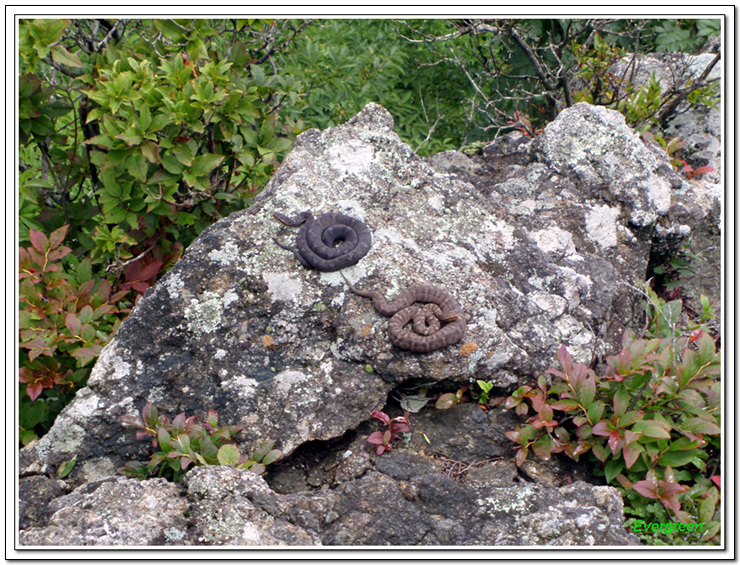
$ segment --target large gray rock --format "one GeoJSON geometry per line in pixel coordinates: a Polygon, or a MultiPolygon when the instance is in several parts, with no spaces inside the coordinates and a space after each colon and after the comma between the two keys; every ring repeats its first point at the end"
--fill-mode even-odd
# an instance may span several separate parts
{"type": "MultiPolygon", "coordinates": [[[[121,423],[121,416],[138,413],[146,402],[153,402],[163,413],[205,416],[209,408],[218,411],[220,423],[244,427],[237,439],[243,453],[250,454],[264,439],[276,439],[286,458],[302,446],[339,438],[363,425],[397,387],[413,380],[456,385],[476,379],[491,380],[502,393],[529,382],[555,363],[557,349],[564,343],[579,362],[614,352],[624,329],[638,325],[640,295],[629,288],[643,281],[653,240],[691,231],[674,212],[673,194],[684,186],[660,155],[645,147],[616,113],[582,104],[563,112],[533,145],[514,139],[496,155],[497,162],[474,170],[465,159],[438,161],[439,171],[414,154],[393,131],[392,117],[382,108],[371,103],[348,123],[323,131],[307,131],[251,208],[224,219],[204,231],[170,272],[145,295],[100,356],[87,385],[59,417],[48,434],[20,452],[21,475],[52,477],[59,465],[76,455],[77,465],[62,486],[47,489],[51,498],[76,487],[71,494],[27,508],[27,517],[42,517],[23,539],[34,545],[59,536],[56,516],[78,491],[114,475],[116,468],[131,459],[146,460],[143,445],[121,423]],[[375,312],[369,300],[350,293],[340,274],[308,271],[271,239],[293,240],[296,231],[281,226],[271,217],[274,210],[290,215],[304,210],[345,212],[364,221],[373,233],[373,245],[366,257],[343,272],[359,287],[377,290],[390,299],[412,283],[438,284],[454,295],[467,314],[467,333],[460,343],[427,355],[394,349],[387,337],[387,320],[375,312]],[[518,153],[507,161],[507,146],[518,153]]],[[[213,519],[200,521],[181,543],[228,544],[430,544],[633,543],[622,531],[617,491],[597,487],[519,486],[521,493],[480,494],[474,484],[502,484],[484,473],[467,488],[436,471],[406,481],[376,468],[377,458],[361,437],[320,492],[285,490],[285,499],[243,473],[244,492],[218,482],[234,470],[196,469],[189,474],[190,510],[197,507],[213,519]],[[439,508],[439,498],[460,495],[466,507],[439,508]],[[287,500],[307,505],[301,518],[284,509],[287,500]],[[247,530],[224,531],[223,523],[242,523],[247,530]],[[268,505],[244,494],[254,488],[268,505]],[[549,500],[561,501],[552,512],[543,505],[549,500]],[[464,536],[466,520],[476,525],[464,536]]],[[[498,412],[487,415],[469,404],[474,411],[424,414],[439,455],[471,463],[506,455],[505,425],[515,426],[498,412]]],[[[160,504],[171,498],[170,486],[148,481],[143,488],[161,491],[160,504]]],[[[175,543],[161,531],[152,529],[145,543],[175,543]]],[[[119,478],[99,492],[103,509],[105,489],[134,487],[119,478]]],[[[418,435],[408,448],[426,458],[418,435]]],[[[88,540],[82,528],[65,544],[88,540]]],[[[704,204],[691,202],[690,214],[702,215],[704,204]]]]}

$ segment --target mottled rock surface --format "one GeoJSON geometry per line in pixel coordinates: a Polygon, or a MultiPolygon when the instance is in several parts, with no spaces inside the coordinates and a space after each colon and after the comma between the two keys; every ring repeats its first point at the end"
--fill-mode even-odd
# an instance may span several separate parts
{"type": "Polygon", "coordinates": [[[563,112],[533,143],[514,134],[495,142],[477,161],[450,155],[426,162],[398,139],[389,112],[372,103],[345,124],[323,131],[307,130],[253,206],[220,221],[203,232],[177,264],[143,298],[102,353],[87,384],[42,439],[20,452],[21,474],[41,494],[23,500],[22,543],[29,545],[64,544],[267,545],[430,545],[631,544],[637,540],[624,532],[621,501],[616,490],[577,482],[570,486],[557,462],[515,470],[504,431],[514,426],[511,414],[467,404],[442,412],[429,407],[414,417],[411,435],[401,450],[377,457],[365,440],[370,413],[383,407],[399,388],[418,381],[454,389],[475,379],[490,380],[502,394],[532,381],[555,362],[557,349],[564,343],[578,361],[590,361],[615,352],[624,328],[639,327],[641,296],[631,288],[643,282],[656,244],[685,237],[716,203],[712,198],[692,200],[690,186],[672,170],[665,156],[645,146],[617,113],[581,104],[563,112]],[[350,293],[340,274],[308,271],[271,239],[292,240],[296,232],[273,220],[273,210],[290,215],[306,210],[344,212],[364,221],[373,233],[373,245],[366,257],[343,272],[357,287],[376,290],[390,298],[414,282],[441,285],[457,298],[467,316],[467,332],[461,343],[427,355],[394,349],[386,335],[387,320],[375,312],[369,300],[350,293]],[[272,437],[285,455],[268,481],[231,468],[197,468],[188,473],[184,487],[154,480],[141,483],[115,476],[115,469],[131,459],[146,460],[145,445],[121,424],[121,416],[137,414],[148,401],[165,413],[204,416],[211,408],[219,413],[219,422],[245,428],[236,438],[242,453],[251,454],[259,443],[272,437]],[[60,465],[76,455],[78,464],[63,483],[49,482],[60,465]],[[312,451],[323,452],[309,466],[312,451]]]}

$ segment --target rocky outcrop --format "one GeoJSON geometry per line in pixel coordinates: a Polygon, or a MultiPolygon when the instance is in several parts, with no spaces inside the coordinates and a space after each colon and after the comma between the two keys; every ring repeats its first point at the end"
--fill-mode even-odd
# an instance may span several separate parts
{"type": "Polygon", "coordinates": [[[48,522],[22,530],[20,540],[23,545],[149,545],[176,546],[205,545],[233,546],[410,545],[583,545],[637,545],[639,540],[621,527],[623,506],[620,494],[611,487],[597,487],[581,482],[555,488],[529,483],[520,484],[491,481],[483,466],[469,484],[461,484],[441,472],[430,457],[396,450],[382,458],[375,469],[331,489],[278,494],[258,475],[231,467],[198,467],[188,473],[182,486],[157,479],[142,481],[118,477],[93,481],[52,502],[48,522]]]}
{"type": "MultiPolygon", "coordinates": [[[[372,103],[345,124],[323,131],[307,130],[253,206],[220,221],[203,232],[173,269],[143,298],[101,354],[86,387],[61,414],[48,434],[20,452],[22,481],[43,482],[47,495],[25,506],[21,543],[32,545],[102,543],[280,545],[360,544],[635,544],[622,528],[621,502],[615,489],[559,480],[502,483],[500,458],[511,459],[503,432],[513,416],[492,409],[488,414],[471,404],[443,412],[430,409],[412,417],[412,433],[403,450],[377,457],[361,435],[372,411],[383,408],[396,389],[416,384],[456,387],[475,379],[491,381],[502,394],[532,381],[555,362],[557,349],[564,343],[578,361],[590,361],[614,351],[624,329],[639,324],[640,295],[631,288],[644,281],[655,239],[685,236],[691,214],[706,215],[708,204],[692,201],[689,213],[677,209],[676,194],[690,194],[686,181],[672,171],[665,156],[646,147],[618,113],[582,104],[565,111],[533,143],[510,135],[488,147],[481,163],[461,158],[426,162],[399,140],[388,112],[372,103]],[[245,428],[236,438],[243,453],[251,453],[264,439],[276,439],[287,463],[305,447],[356,435],[352,449],[334,452],[335,471],[317,482],[273,490],[260,478],[232,468],[196,468],[186,475],[185,489],[159,481],[134,482],[115,476],[115,469],[131,459],[147,460],[141,443],[120,419],[139,412],[147,401],[166,413],[204,416],[210,408],[218,412],[220,422],[245,428]],[[376,290],[390,299],[413,283],[435,284],[452,294],[466,313],[467,333],[457,345],[419,355],[394,348],[386,335],[387,322],[367,299],[352,294],[339,273],[308,271],[271,239],[295,236],[272,218],[275,211],[291,216],[304,210],[341,212],[362,220],[374,234],[368,255],[342,272],[359,288],[376,290]],[[469,482],[455,481],[437,465],[440,457],[476,466],[469,482]],[[141,517],[146,536],[125,528],[132,512],[161,515],[169,516],[156,525],[141,517]],[[77,465],[63,483],[48,483],[58,467],[76,455],[77,465]],[[119,508],[116,499],[140,498],[147,507],[119,508]],[[432,433],[437,419],[446,431],[432,433]]],[[[524,481],[511,466],[504,476],[524,481]]]]}

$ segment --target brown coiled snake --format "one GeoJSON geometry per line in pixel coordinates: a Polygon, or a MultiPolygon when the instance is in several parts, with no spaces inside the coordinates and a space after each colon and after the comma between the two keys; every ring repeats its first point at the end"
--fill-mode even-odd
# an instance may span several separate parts
{"type": "Polygon", "coordinates": [[[358,289],[342,275],[354,294],[372,299],[375,309],[381,314],[391,318],[388,324],[388,332],[390,340],[396,347],[418,353],[425,353],[441,349],[459,342],[463,338],[466,328],[465,316],[460,306],[453,296],[446,291],[433,285],[415,284],[404,290],[390,304],[378,292],[358,289]],[[413,322],[414,331],[404,328],[409,321],[413,322]],[[415,302],[427,303],[424,307],[414,306],[415,302]],[[443,327],[440,322],[447,322],[443,327]]]}

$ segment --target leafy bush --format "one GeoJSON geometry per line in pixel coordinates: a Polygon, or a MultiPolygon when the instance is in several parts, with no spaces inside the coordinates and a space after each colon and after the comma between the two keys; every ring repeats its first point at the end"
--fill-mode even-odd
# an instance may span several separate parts
{"type": "Polygon", "coordinates": [[[576,461],[586,453],[608,483],[619,487],[626,499],[626,513],[654,522],[677,520],[684,523],[704,523],[701,543],[719,543],[718,475],[721,423],[720,356],[710,335],[699,327],[687,334],[677,330],[681,312],[681,301],[665,303],[652,294],[649,314],[651,339],[638,339],[632,331],[625,331],[622,349],[618,355],[608,357],[605,375],[600,377],[583,363],[575,363],[563,345],[559,351],[560,370],[550,369],[554,384],[549,386],[545,377],[539,377],[537,387],[522,386],[509,397],[496,401],[526,417],[533,408],[534,413],[525,423],[506,435],[517,444],[516,463],[520,466],[531,452],[544,460],[556,453],[564,453],[576,461]],[[651,500],[663,506],[660,510],[651,500]]]}
{"type": "Polygon", "coordinates": [[[24,445],[46,432],[56,416],[72,397],[75,391],[86,382],[92,363],[121,322],[120,307],[128,289],[111,295],[111,284],[107,279],[97,280],[93,277],[90,261],[72,259],[70,247],[62,245],[69,226],[63,226],[47,236],[31,228],[29,232],[31,246],[19,249],[19,314],[20,366],[19,370],[20,392],[20,440],[24,445]],[[68,256],[74,274],[66,273],[62,260],[68,256]]]}
{"type": "Polygon", "coordinates": [[[258,474],[264,474],[268,465],[277,460],[281,456],[281,452],[273,448],[275,440],[269,440],[261,444],[252,457],[248,459],[241,454],[236,444],[231,441],[231,437],[242,428],[235,426],[227,426],[219,427],[217,412],[210,410],[204,424],[199,424],[195,416],[187,417],[182,413],[171,420],[164,414],[160,415],[154,405],[148,403],[143,407],[141,417],[128,415],[121,418],[122,423],[137,428],[136,439],[153,438],[151,443],[152,449],[151,460],[147,463],[133,461],[118,469],[119,473],[142,480],[154,475],[161,477],[165,476],[175,481],[181,480],[190,465],[231,465],[241,469],[246,469],[258,474]]]}

